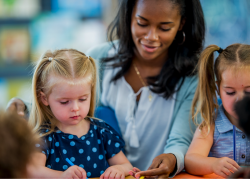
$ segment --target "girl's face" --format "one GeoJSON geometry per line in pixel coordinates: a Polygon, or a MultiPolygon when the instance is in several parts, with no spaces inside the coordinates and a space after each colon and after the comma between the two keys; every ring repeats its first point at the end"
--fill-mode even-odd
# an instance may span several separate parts
{"type": "Polygon", "coordinates": [[[86,82],[87,83],[79,83],[75,85],[72,85],[65,81],[63,81],[53,86],[51,94],[47,98],[42,92],[42,96],[41,99],[44,105],[48,106],[49,105],[54,115],[58,120],[59,124],[57,125],[64,127],[72,125],[76,125],[80,123],[87,115],[89,111],[90,107],[91,91],[91,84],[86,82]]]}
{"type": "Polygon", "coordinates": [[[234,107],[235,102],[239,100],[246,94],[250,94],[250,70],[248,69],[243,69],[236,72],[236,71],[232,69],[228,69],[223,72],[221,77],[222,77],[221,83],[219,89],[220,95],[223,105],[223,106],[226,111],[231,122],[235,124],[237,123],[237,116],[235,112],[234,107]]]}
{"type": "Polygon", "coordinates": [[[181,17],[178,5],[173,5],[170,1],[166,0],[138,0],[133,10],[131,20],[131,31],[133,40],[136,47],[136,54],[141,58],[145,60],[152,60],[166,58],[168,51],[169,46],[170,46],[175,38],[177,31],[181,30],[184,24],[184,20],[181,22],[181,17]]]}

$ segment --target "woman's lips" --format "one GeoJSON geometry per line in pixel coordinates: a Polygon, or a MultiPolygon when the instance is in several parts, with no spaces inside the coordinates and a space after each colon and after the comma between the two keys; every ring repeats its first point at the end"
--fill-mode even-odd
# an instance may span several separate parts
{"type": "Polygon", "coordinates": [[[160,46],[155,46],[143,44],[141,43],[142,46],[145,51],[151,53],[155,52],[159,47],[160,46]]]}

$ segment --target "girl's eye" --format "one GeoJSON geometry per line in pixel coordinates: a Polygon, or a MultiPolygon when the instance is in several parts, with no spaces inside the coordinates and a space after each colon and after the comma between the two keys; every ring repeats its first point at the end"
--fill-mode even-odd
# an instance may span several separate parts
{"type": "Polygon", "coordinates": [[[245,91],[246,96],[247,95],[250,95],[250,92],[245,91]]]}
{"type": "Polygon", "coordinates": [[[86,98],[82,99],[78,99],[81,101],[86,101],[88,99],[86,98]]]}
{"type": "Polygon", "coordinates": [[[227,95],[233,96],[235,93],[236,92],[226,92],[227,95]]]}
{"type": "Polygon", "coordinates": [[[140,24],[138,21],[137,24],[142,27],[146,27],[148,25],[140,24]]]}
{"type": "Polygon", "coordinates": [[[59,102],[62,104],[67,104],[69,102],[67,101],[63,102],[59,102]]]}

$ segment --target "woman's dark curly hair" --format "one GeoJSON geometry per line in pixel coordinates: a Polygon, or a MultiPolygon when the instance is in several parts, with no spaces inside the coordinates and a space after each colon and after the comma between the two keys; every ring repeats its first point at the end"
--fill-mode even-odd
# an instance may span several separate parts
{"type": "MultiPolygon", "coordinates": [[[[198,60],[198,56],[203,47],[205,32],[205,27],[203,11],[199,0],[167,0],[172,2],[175,5],[179,6],[181,16],[186,20],[182,30],[186,33],[186,39],[184,43],[180,45],[183,39],[183,35],[182,31],[178,31],[174,41],[169,48],[169,56],[160,72],[158,76],[151,76],[147,78],[147,81],[150,86],[151,91],[159,94],[163,94],[163,97],[167,99],[173,95],[176,91],[176,86],[179,81],[182,80],[177,89],[178,92],[186,76],[191,76],[197,74],[194,70],[198,60]]],[[[123,76],[128,70],[132,62],[132,58],[134,55],[134,50],[135,46],[132,38],[131,29],[131,18],[132,12],[137,0],[122,0],[119,9],[118,14],[108,28],[108,37],[111,42],[117,37],[119,40],[118,52],[115,56],[104,58],[103,63],[107,62],[116,61],[112,65],[113,68],[117,67],[121,67],[121,70],[115,75],[111,81],[115,81],[123,76]]]]}

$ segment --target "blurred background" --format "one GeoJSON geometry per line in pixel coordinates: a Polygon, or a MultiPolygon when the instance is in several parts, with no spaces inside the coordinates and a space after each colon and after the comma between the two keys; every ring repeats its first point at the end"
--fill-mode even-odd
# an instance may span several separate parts
{"type": "MultiPolygon", "coordinates": [[[[31,102],[31,83],[33,63],[48,49],[74,48],[84,52],[88,49],[106,41],[106,28],[115,16],[118,9],[119,0],[0,0],[0,109],[6,107],[8,101],[13,97],[18,96],[27,102],[31,102]]],[[[206,22],[206,36],[205,47],[210,44],[216,44],[224,48],[233,43],[245,43],[250,44],[250,0],[200,0],[203,8],[206,22]]]]}

